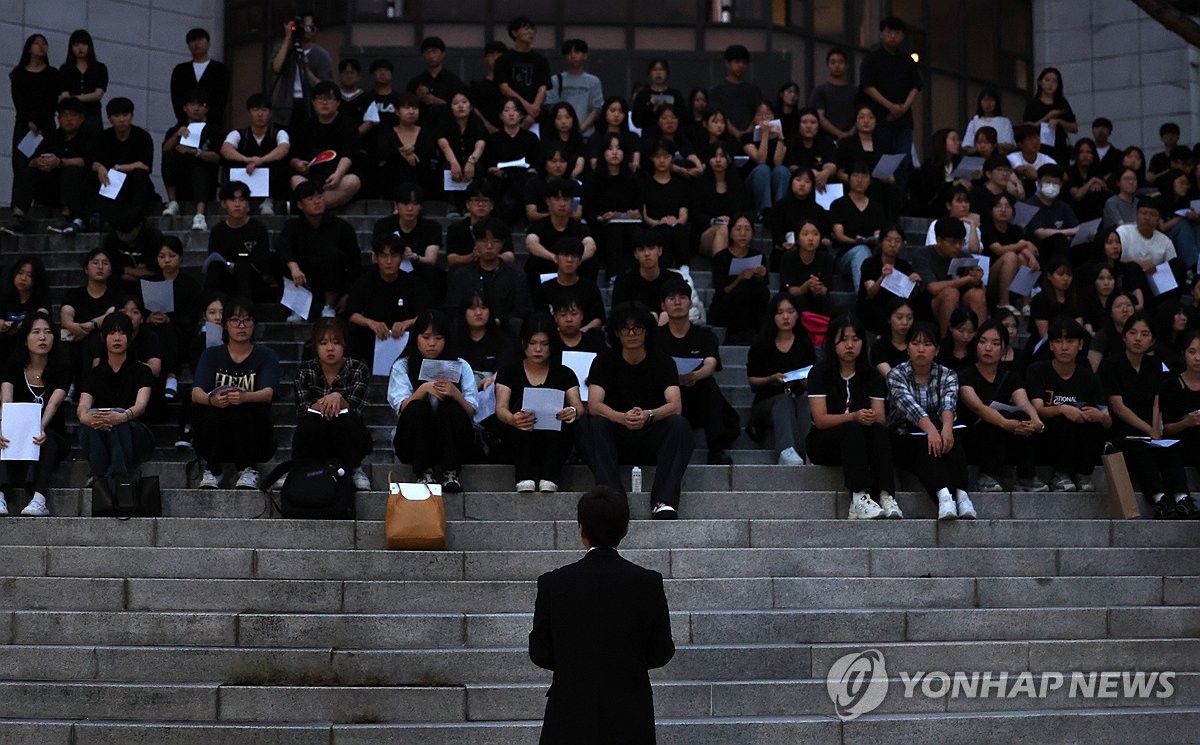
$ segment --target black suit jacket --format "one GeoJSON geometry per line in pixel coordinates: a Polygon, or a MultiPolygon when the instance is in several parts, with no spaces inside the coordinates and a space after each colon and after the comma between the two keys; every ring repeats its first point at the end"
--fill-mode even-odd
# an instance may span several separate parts
{"type": "Polygon", "coordinates": [[[653,702],[648,670],[664,666],[674,655],[668,608],[661,575],[623,559],[615,549],[595,548],[577,562],[540,576],[532,630],[529,637],[529,656],[536,665],[554,671],[540,741],[541,745],[639,745],[655,743],[653,702]]]}

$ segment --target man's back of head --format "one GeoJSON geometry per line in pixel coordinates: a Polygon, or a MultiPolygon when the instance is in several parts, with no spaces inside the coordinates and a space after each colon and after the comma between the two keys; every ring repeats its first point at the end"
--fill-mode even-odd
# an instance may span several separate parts
{"type": "Polygon", "coordinates": [[[580,526],[581,536],[589,547],[600,548],[616,548],[627,533],[630,516],[627,499],[610,487],[600,485],[582,495],[577,505],[577,518],[580,526]]]}

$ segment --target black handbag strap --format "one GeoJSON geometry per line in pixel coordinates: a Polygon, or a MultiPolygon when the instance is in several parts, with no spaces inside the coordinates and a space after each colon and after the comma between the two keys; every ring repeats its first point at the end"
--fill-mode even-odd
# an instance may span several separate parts
{"type": "Polygon", "coordinates": [[[264,493],[268,493],[270,488],[286,473],[290,471],[294,463],[292,459],[280,463],[263,478],[259,481],[259,489],[264,493]]]}

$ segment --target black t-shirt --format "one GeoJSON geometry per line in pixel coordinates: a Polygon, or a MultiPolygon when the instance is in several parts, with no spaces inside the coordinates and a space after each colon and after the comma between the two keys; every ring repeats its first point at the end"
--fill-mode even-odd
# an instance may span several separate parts
{"type": "Polygon", "coordinates": [[[365,272],[349,289],[346,306],[346,317],[359,313],[371,320],[382,322],[389,325],[416,317],[420,312],[428,308],[431,298],[427,288],[423,288],[412,273],[399,272],[394,281],[385,281],[377,270],[365,272]]]}
{"type": "MultiPolygon", "coordinates": [[[[916,63],[910,56],[901,50],[893,54],[882,48],[877,48],[866,56],[861,64],[859,81],[862,88],[873,87],[887,100],[895,104],[903,103],[912,89],[922,90],[921,76],[916,63]]],[[[885,121],[888,113],[884,108],[873,100],[868,99],[868,103],[879,121],[885,121]]],[[[895,124],[899,126],[912,127],[914,122],[913,113],[910,108],[895,124]]]]}
{"type": "MultiPolygon", "coordinates": [[[[780,260],[780,285],[786,292],[790,287],[803,285],[810,277],[817,276],[826,287],[831,287],[834,274],[834,259],[826,252],[820,249],[815,253],[811,262],[805,263],[800,255],[800,251],[798,249],[785,252],[780,260]]],[[[827,315],[830,308],[828,295],[819,298],[811,293],[791,297],[798,310],[810,310],[827,315]]]]}
{"type": "Polygon", "coordinates": [[[262,222],[252,218],[243,226],[236,228],[231,227],[223,220],[212,227],[209,239],[208,249],[209,253],[218,253],[227,261],[249,260],[253,264],[261,269],[267,268],[270,262],[271,246],[267,228],[262,222]]]}
{"type": "MultiPolygon", "coordinates": [[[[882,228],[886,219],[882,206],[877,200],[869,199],[866,209],[860,210],[849,196],[844,196],[837,199],[831,204],[829,212],[829,220],[832,225],[841,224],[846,235],[851,238],[858,236],[869,237],[882,228]]],[[[853,244],[838,245],[839,251],[843,250],[853,244]]]]}
{"type": "Polygon", "coordinates": [[[604,403],[616,411],[625,412],[634,408],[651,409],[661,407],[666,403],[665,392],[668,387],[678,386],[678,375],[676,366],[671,358],[656,350],[647,350],[645,359],[634,366],[625,361],[621,349],[612,349],[598,354],[590,368],[588,382],[604,389],[604,403]]]}
{"type": "Polygon", "coordinates": [[[144,223],[132,245],[122,242],[115,232],[106,235],[102,248],[107,251],[113,262],[113,276],[119,278],[125,268],[139,266],[157,270],[157,255],[163,244],[163,235],[158,229],[144,223]]]}
{"type": "Polygon", "coordinates": [[[1053,290],[1046,290],[1037,294],[1031,301],[1031,319],[1036,320],[1044,320],[1049,321],[1061,315],[1075,318],[1080,316],[1076,302],[1069,295],[1065,302],[1060,302],[1054,298],[1053,290]]]}
{"type": "Polygon", "coordinates": [[[955,356],[952,343],[943,343],[938,354],[934,361],[953,371],[957,372],[965,368],[975,365],[975,354],[973,349],[968,349],[967,354],[963,357],[959,357],[955,356]]]}
{"type": "MultiPolygon", "coordinates": [[[[752,258],[756,256],[762,257],[762,253],[751,247],[745,257],[735,257],[730,249],[721,252],[712,258],[711,262],[712,272],[712,287],[717,298],[724,296],[722,290],[736,280],[736,276],[730,276],[730,269],[734,258],[752,258]]],[[[766,287],[769,282],[769,275],[763,278],[753,277],[748,283],[756,283],[766,287]]],[[[764,256],[762,265],[766,267],[766,260],[764,256]]],[[[748,286],[744,283],[742,287],[748,286]]]]}
{"type": "Polygon", "coordinates": [[[1041,399],[1045,405],[1108,406],[1100,380],[1087,364],[1076,364],[1074,374],[1068,379],[1061,378],[1054,369],[1050,360],[1031,363],[1026,373],[1027,391],[1030,399],[1041,399]]]}
{"type": "Polygon", "coordinates": [[[86,286],[70,288],[64,293],[61,305],[75,308],[75,323],[82,323],[105,314],[110,308],[117,309],[124,303],[124,296],[115,282],[110,282],[103,295],[98,298],[93,298],[87,291],[86,286]]]}
{"type": "Polygon", "coordinates": [[[552,360],[556,363],[561,363],[562,353],[567,351],[586,352],[598,354],[608,349],[604,332],[598,328],[594,328],[582,333],[580,341],[574,346],[568,346],[557,333],[551,336],[551,344],[553,355],[552,360]]]}
{"type": "MultiPolygon", "coordinates": [[[[488,133],[484,126],[476,116],[472,113],[467,121],[466,129],[461,129],[448,108],[443,106],[445,110],[442,115],[437,117],[431,129],[436,139],[444,138],[457,159],[461,167],[466,167],[477,143],[481,141],[486,141],[488,133]]],[[[453,96],[446,97],[447,101],[453,96]]]]}
{"type": "Polygon", "coordinates": [[[1200,391],[1192,391],[1184,384],[1180,375],[1176,374],[1166,378],[1160,389],[1160,409],[1162,421],[1166,424],[1170,424],[1178,422],[1193,411],[1200,411],[1200,391]]]}
{"type": "Polygon", "coordinates": [[[432,220],[420,216],[410,232],[404,232],[400,225],[398,215],[390,215],[375,222],[372,232],[372,241],[374,246],[378,246],[387,235],[396,235],[400,237],[400,253],[405,248],[409,248],[416,254],[422,254],[427,246],[434,245],[440,249],[442,245],[442,234],[440,225],[432,220]]]}
{"type": "Polygon", "coordinates": [[[1005,231],[1001,232],[990,217],[986,217],[982,220],[981,231],[981,243],[986,254],[994,260],[997,255],[988,248],[994,244],[1005,245],[1012,245],[1028,237],[1020,226],[1010,223],[1005,231]]]}
{"type": "MultiPolygon", "coordinates": [[[[107,67],[102,63],[95,61],[88,64],[86,71],[80,72],[72,59],[59,68],[61,90],[65,90],[69,95],[75,97],[92,93],[99,88],[107,91],[109,85],[109,76],[107,67]]],[[[100,100],[80,103],[85,116],[100,116],[102,111],[100,100]]]]}
{"type": "MultiPolygon", "coordinates": [[[[989,382],[982,374],[976,365],[969,365],[958,372],[960,388],[970,387],[985,406],[995,402],[1006,404],[1013,404],[1012,396],[1015,391],[1025,387],[1018,373],[1002,368],[998,369],[994,380],[989,382]]],[[[958,418],[961,423],[969,425],[975,423],[980,418],[969,407],[960,404],[958,411],[958,418]]]]}
{"type": "Polygon", "coordinates": [[[154,167],[154,145],[152,137],[147,131],[134,125],[124,142],[118,139],[113,128],[106,129],[98,138],[95,154],[96,161],[110,169],[116,165],[128,164],[140,161],[149,167],[152,174],[154,167]]]}
{"type": "MultiPolygon", "coordinates": [[[[504,366],[497,375],[496,384],[510,388],[509,410],[515,412],[522,408],[524,389],[529,388],[560,390],[566,392],[579,386],[575,373],[568,368],[556,362],[551,362],[545,382],[539,385],[534,385],[529,381],[522,362],[518,361],[504,366]]],[[[608,398],[606,388],[606,403],[608,398]]]]}
{"type": "Polygon", "coordinates": [[[129,409],[135,404],[140,388],[153,388],[153,378],[150,370],[145,364],[133,359],[127,359],[116,372],[111,368],[106,354],[96,366],[86,372],[81,385],[81,392],[92,394],[94,408],[116,408],[129,409]]]}
{"type": "MultiPolygon", "coordinates": [[[[209,122],[205,122],[200,134],[198,151],[218,153],[221,145],[223,144],[225,133],[221,131],[220,126],[209,122]]],[[[185,119],[176,122],[164,135],[164,141],[177,133],[180,129],[200,122],[190,122],[185,119]]],[[[194,157],[189,154],[189,158],[194,157]]]]}
{"type": "MultiPolygon", "coordinates": [[[[2,381],[13,385],[13,403],[41,403],[44,408],[54,390],[59,389],[66,391],[69,383],[69,372],[64,366],[55,364],[52,358],[43,373],[43,386],[35,386],[29,383],[24,374],[24,365],[19,361],[13,358],[4,366],[2,381]]],[[[50,429],[61,434],[66,433],[64,414],[66,404],[64,400],[59,406],[50,423],[50,429]]]]}
{"type": "Polygon", "coordinates": [[[897,349],[892,343],[888,334],[877,339],[870,349],[870,358],[873,365],[885,363],[893,368],[904,362],[910,361],[906,349],[897,349]]]}
{"type": "Polygon", "coordinates": [[[50,154],[56,155],[63,159],[82,158],[85,164],[84,169],[90,169],[96,157],[96,146],[99,135],[81,129],[72,137],[68,138],[61,129],[45,132],[43,141],[36,147],[35,156],[50,154]]]}
{"type": "Polygon", "coordinates": [[[542,156],[540,143],[536,135],[525,129],[519,129],[515,136],[510,136],[502,129],[489,134],[485,143],[485,149],[479,165],[484,169],[496,167],[501,163],[507,163],[524,159],[528,168],[537,167],[542,156]]]}
{"type": "Polygon", "coordinates": [[[463,334],[458,346],[458,356],[468,362],[474,372],[478,375],[482,373],[494,373],[509,365],[515,356],[513,344],[509,337],[499,330],[485,334],[479,341],[472,340],[468,334],[463,334]]]}
{"type": "Polygon", "coordinates": [[[582,202],[582,206],[590,223],[598,216],[607,212],[626,212],[632,210],[640,211],[643,205],[642,188],[643,180],[627,172],[614,176],[598,170],[585,181],[582,202]]]}
{"type": "Polygon", "coordinates": [[[1079,220],[1066,202],[1062,199],[1055,199],[1050,205],[1046,205],[1036,195],[1025,200],[1025,204],[1038,208],[1038,211],[1023,229],[1029,235],[1034,235],[1038,229],[1067,229],[1079,226],[1079,220]]]}
{"type": "MultiPolygon", "coordinates": [[[[572,236],[582,241],[590,236],[588,227],[576,219],[568,219],[566,226],[563,230],[557,230],[549,216],[538,220],[529,225],[526,235],[537,235],[542,246],[553,252],[554,247],[560,238],[567,236],[572,236]]],[[[527,255],[524,268],[526,276],[530,279],[531,289],[535,289],[540,282],[540,273],[556,272],[557,268],[553,261],[532,255],[527,255]]]]}
{"type": "Polygon", "coordinates": [[[842,377],[839,370],[822,362],[815,365],[808,378],[808,398],[821,397],[826,398],[826,411],[830,414],[843,414],[871,408],[873,400],[886,401],[887,394],[885,381],[874,368],[865,373],[856,373],[849,378],[842,377]]]}
{"type": "Polygon", "coordinates": [[[642,189],[645,211],[648,217],[658,220],[666,216],[678,216],[680,209],[689,206],[689,190],[682,178],[673,176],[664,184],[651,177],[646,180],[642,189]]]}
{"type": "Polygon", "coordinates": [[[652,280],[647,280],[642,277],[639,270],[635,269],[626,272],[618,276],[612,288],[611,307],[615,307],[626,302],[640,302],[652,311],[656,313],[660,311],[662,302],[661,293],[662,286],[668,281],[675,279],[682,279],[682,275],[674,270],[666,269],[660,269],[658,276],[652,280]]]}
{"type": "Polygon", "coordinates": [[[494,79],[498,85],[506,83],[528,102],[533,102],[540,87],[550,87],[550,68],[546,57],[535,51],[519,52],[511,49],[497,59],[494,66],[494,79]]]}
{"type": "Polygon", "coordinates": [[[662,327],[656,332],[655,343],[658,349],[674,358],[697,359],[702,360],[709,357],[715,358],[717,362],[717,372],[722,369],[719,347],[719,343],[715,334],[710,328],[691,323],[687,332],[683,337],[675,337],[668,327],[662,327]]]}
{"type": "Polygon", "coordinates": [[[470,82],[470,92],[469,97],[478,112],[483,115],[492,126],[498,128],[503,127],[498,116],[506,100],[496,80],[481,79],[470,82]]]}
{"type": "MultiPolygon", "coordinates": [[[[1162,386],[1164,375],[1161,361],[1156,356],[1144,355],[1139,370],[1134,370],[1125,353],[1108,356],[1100,365],[1099,374],[1106,396],[1120,396],[1125,406],[1139,418],[1153,425],[1153,404],[1162,386]]],[[[1134,428],[1114,413],[1112,429],[1114,434],[1120,436],[1144,436],[1144,432],[1134,428]]]]}
{"type": "Polygon", "coordinates": [[[594,282],[580,277],[574,285],[561,285],[556,278],[552,278],[538,285],[533,294],[533,305],[536,310],[553,313],[553,308],[560,303],[561,299],[568,296],[574,299],[582,312],[582,323],[585,325],[597,319],[603,324],[606,319],[605,309],[599,289],[594,282]]]}
{"type": "Polygon", "coordinates": [[[838,162],[837,152],[833,142],[825,137],[818,135],[810,145],[804,145],[798,135],[790,138],[786,141],[787,149],[784,163],[789,166],[793,166],[818,172],[827,164],[838,162]]]}
{"type": "MultiPolygon", "coordinates": [[[[358,147],[358,131],[350,116],[337,116],[328,124],[323,124],[316,117],[307,119],[296,127],[294,132],[289,132],[290,138],[289,158],[296,158],[307,162],[325,150],[333,150],[339,159],[345,157],[354,158],[354,152],[358,147]]],[[[337,159],[328,162],[331,171],[336,167],[337,159]]]]}
{"type": "MultiPolygon", "coordinates": [[[[807,335],[797,332],[789,352],[781,352],[773,339],[757,342],[749,348],[746,371],[748,377],[766,377],[779,372],[790,372],[813,364],[815,360],[815,351],[807,335]]],[[[755,394],[754,403],[765,400],[785,391],[788,386],[771,383],[759,389],[755,394]]],[[[794,383],[789,386],[803,387],[794,383]]]]}
{"type": "Polygon", "coordinates": [[[41,132],[53,131],[55,125],[55,111],[59,94],[63,89],[61,74],[57,68],[49,66],[36,73],[26,70],[24,66],[18,65],[13,69],[10,81],[12,98],[16,111],[15,118],[18,130],[26,128],[28,122],[33,122],[41,132]]]}

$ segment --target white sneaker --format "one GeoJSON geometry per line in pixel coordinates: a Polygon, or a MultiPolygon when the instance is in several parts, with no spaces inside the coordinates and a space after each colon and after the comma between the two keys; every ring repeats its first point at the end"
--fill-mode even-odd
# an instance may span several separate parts
{"type": "Polygon", "coordinates": [[[516,491],[519,493],[533,493],[536,489],[536,482],[533,480],[522,480],[516,483],[516,491]]]}
{"type": "Polygon", "coordinates": [[[325,304],[321,312],[321,317],[326,318],[332,318],[336,316],[336,313],[333,307],[325,304]]]}
{"type": "Polygon", "coordinates": [[[259,214],[262,216],[271,216],[275,215],[274,204],[272,198],[265,198],[261,205],[259,214]]]}
{"type": "Polygon", "coordinates": [[[9,515],[8,507],[4,495],[0,492],[0,516],[5,516],[9,515]]]}
{"type": "Polygon", "coordinates": [[[208,229],[207,221],[205,215],[200,214],[196,214],[193,219],[191,229],[195,231],[207,231],[208,229]]]}
{"type": "Polygon", "coordinates": [[[538,490],[543,493],[557,493],[558,487],[555,482],[548,480],[539,480],[538,490]]]}
{"type": "Polygon", "coordinates": [[[946,520],[956,520],[958,516],[955,502],[953,498],[948,495],[939,499],[938,512],[937,520],[941,521],[946,520]]]}
{"type": "Polygon", "coordinates": [[[161,214],[164,216],[178,216],[180,212],[180,208],[178,202],[174,200],[170,200],[166,205],[161,214]]]}
{"type": "Polygon", "coordinates": [[[859,492],[853,495],[848,514],[848,519],[852,520],[861,519],[875,519],[881,517],[884,513],[883,509],[867,494],[859,492]]]}
{"type": "Polygon", "coordinates": [[[883,517],[887,519],[902,519],[904,516],[895,498],[890,493],[882,492],[880,496],[879,503],[883,511],[883,517]]]}
{"type": "Polygon", "coordinates": [[[957,516],[962,519],[976,519],[977,514],[972,502],[969,497],[965,492],[960,492],[956,501],[957,511],[957,516]]]}
{"type": "Polygon", "coordinates": [[[235,484],[235,488],[242,489],[257,489],[259,482],[259,472],[253,467],[247,467],[241,471],[235,484]]]}
{"type": "Polygon", "coordinates": [[[371,488],[371,484],[370,480],[361,467],[354,470],[352,478],[355,489],[361,491],[369,491],[371,488]]]}
{"type": "Polygon", "coordinates": [[[220,481],[218,476],[210,471],[204,469],[199,484],[199,489],[215,489],[220,488],[220,481]]]}
{"type": "Polygon", "coordinates": [[[303,317],[296,313],[292,311],[287,318],[287,322],[295,324],[299,323],[303,323],[307,320],[303,318],[303,317]]]}
{"type": "Polygon", "coordinates": [[[788,447],[779,454],[777,462],[778,465],[794,466],[805,465],[805,459],[796,451],[794,447],[788,447]]]}
{"type": "Polygon", "coordinates": [[[41,517],[47,517],[51,514],[46,503],[46,497],[39,492],[35,492],[32,499],[26,507],[21,512],[22,516],[41,517]]]}

